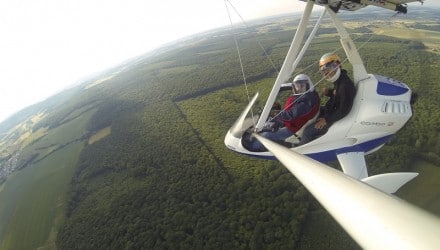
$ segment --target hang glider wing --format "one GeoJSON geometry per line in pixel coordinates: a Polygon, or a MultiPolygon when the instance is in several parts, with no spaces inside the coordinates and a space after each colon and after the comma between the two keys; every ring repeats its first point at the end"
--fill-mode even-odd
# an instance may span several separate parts
{"type": "Polygon", "coordinates": [[[395,197],[389,195],[341,172],[273,142],[259,135],[254,135],[267,149],[271,151],[308,190],[362,248],[369,249],[434,249],[440,246],[440,218],[395,197]]]}
{"type": "MultiPolygon", "coordinates": [[[[406,4],[413,2],[419,2],[423,3],[423,0],[315,0],[315,3],[319,5],[324,5],[328,4],[330,8],[336,12],[339,10],[355,11],[364,7],[369,6],[375,6],[395,11],[403,13],[407,13],[407,9],[406,4]]],[[[300,0],[305,2],[308,0],[300,0]]]]}

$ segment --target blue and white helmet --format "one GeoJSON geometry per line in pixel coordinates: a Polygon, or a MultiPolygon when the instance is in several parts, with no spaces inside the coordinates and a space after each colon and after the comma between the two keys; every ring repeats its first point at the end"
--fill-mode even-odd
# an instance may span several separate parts
{"type": "MultiPolygon", "coordinates": [[[[306,87],[306,91],[314,91],[314,86],[310,78],[305,74],[299,74],[297,75],[296,75],[293,81],[293,83],[292,88],[295,84],[296,83],[303,83],[307,84],[306,87]]],[[[299,92],[298,94],[300,94],[299,92]]]]}

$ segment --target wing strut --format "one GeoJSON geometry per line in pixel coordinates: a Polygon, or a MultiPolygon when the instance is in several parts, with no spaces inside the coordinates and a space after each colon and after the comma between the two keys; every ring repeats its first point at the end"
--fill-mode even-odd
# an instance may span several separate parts
{"type": "Polygon", "coordinates": [[[300,46],[302,42],[305,35],[307,25],[314,5],[314,1],[309,0],[306,6],[301,20],[283,64],[273,87],[264,107],[259,120],[256,126],[257,130],[261,129],[269,116],[270,110],[277,97],[281,84],[286,82],[289,78],[295,69],[293,66],[293,62],[294,62],[299,52],[300,46]]]}
{"type": "Polygon", "coordinates": [[[356,85],[360,81],[364,79],[368,78],[367,72],[360,56],[356,47],[350,37],[347,31],[343,25],[341,21],[330,7],[327,4],[325,7],[327,11],[330,15],[335,26],[339,34],[341,44],[349,60],[353,67],[353,74],[354,82],[356,85]]]}
{"type": "Polygon", "coordinates": [[[255,133],[256,138],[279,159],[282,164],[295,176],[361,247],[365,249],[434,249],[440,247],[440,219],[433,215],[404,201],[380,191],[358,180],[346,175],[339,171],[273,142],[255,133]]]}

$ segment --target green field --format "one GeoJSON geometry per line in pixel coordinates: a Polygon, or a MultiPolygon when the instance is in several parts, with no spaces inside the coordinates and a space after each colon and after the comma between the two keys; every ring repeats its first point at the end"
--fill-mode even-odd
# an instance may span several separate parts
{"type": "Polygon", "coordinates": [[[440,32],[436,31],[432,31],[412,28],[409,28],[404,25],[400,24],[401,23],[389,25],[389,23],[385,23],[376,28],[373,28],[373,31],[377,34],[389,36],[401,39],[405,39],[422,42],[432,51],[440,51],[440,32]]]}
{"type": "Polygon", "coordinates": [[[66,207],[66,196],[70,181],[75,171],[79,156],[84,146],[84,141],[76,141],[83,133],[87,122],[93,112],[89,111],[80,117],[48,131],[48,135],[26,148],[33,153],[40,153],[40,156],[36,158],[36,162],[11,176],[0,191],[0,249],[21,249],[54,248],[57,231],[63,220],[66,207]],[[47,152],[47,148],[55,148],[55,151],[47,152]]]}
{"type": "Polygon", "coordinates": [[[60,224],[64,215],[66,204],[65,196],[68,188],[68,184],[73,175],[78,157],[83,147],[82,143],[74,143],[59,151],[58,153],[48,157],[40,162],[19,172],[8,181],[4,189],[0,194],[0,225],[2,240],[1,249],[33,249],[46,246],[53,246],[55,241],[57,228],[60,224]]]}

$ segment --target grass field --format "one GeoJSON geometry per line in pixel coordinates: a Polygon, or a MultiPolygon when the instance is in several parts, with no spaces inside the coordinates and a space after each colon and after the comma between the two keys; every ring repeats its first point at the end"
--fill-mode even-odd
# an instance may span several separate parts
{"type": "Polygon", "coordinates": [[[52,233],[52,237],[50,240],[51,231],[55,231],[61,221],[64,214],[66,204],[65,199],[65,195],[79,155],[83,147],[83,143],[74,143],[30,167],[26,168],[14,175],[4,188],[0,195],[0,216],[1,240],[0,249],[35,249],[47,245],[51,246],[54,242],[56,234],[52,233]]]}
{"type": "Polygon", "coordinates": [[[395,24],[391,26],[387,25],[382,25],[377,28],[373,29],[375,33],[402,39],[406,39],[423,42],[429,49],[434,50],[440,50],[440,32],[424,30],[418,29],[408,28],[402,25],[395,24]]]}
{"type": "Polygon", "coordinates": [[[44,137],[30,146],[30,150],[40,153],[39,161],[10,176],[0,192],[0,249],[53,249],[55,245],[56,234],[65,212],[67,189],[75,169],[76,164],[85,142],[76,140],[84,133],[87,122],[93,113],[93,109],[58,127],[48,131],[50,141],[44,137]],[[56,147],[55,151],[47,149],[56,147]]]}

